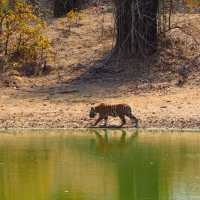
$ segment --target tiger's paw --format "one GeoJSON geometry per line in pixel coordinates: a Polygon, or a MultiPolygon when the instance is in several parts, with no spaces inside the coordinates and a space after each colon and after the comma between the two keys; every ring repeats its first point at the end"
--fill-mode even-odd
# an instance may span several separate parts
{"type": "Polygon", "coordinates": [[[94,124],[90,124],[88,127],[88,128],[92,128],[96,126],[94,124]]]}
{"type": "Polygon", "coordinates": [[[103,127],[103,128],[107,126],[105,125],[101,125],[98,127],[103,127]]]}
{"type": "Polygon", "coordinates": [[[138,123],[136,123],[135,126],[135,128],[139,128],[138,123]]]}

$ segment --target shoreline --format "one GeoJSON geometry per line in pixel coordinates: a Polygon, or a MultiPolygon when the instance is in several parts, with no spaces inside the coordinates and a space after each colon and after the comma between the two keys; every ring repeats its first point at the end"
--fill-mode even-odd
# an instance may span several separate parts
{"type": "Polygon", "coordinates": [[[44,128],[40,127],[28,128],[15,128],[9,127],[11,128],[0,128],[0,131],[18,131],[25,130],[23,131],[40,130],[45,130],[43,131],[51,130],[97,130],[127,130],[150,131],[173,131],[188,132],[186,131],[193,132],[200,132],[200,128],[198,129],[184,128],[186,129],[178,128],[169,128],[159,127],[135,128],[122,128],[124,127],[119,128],[99,127],[95,127],[77,128],[44,128]]]}

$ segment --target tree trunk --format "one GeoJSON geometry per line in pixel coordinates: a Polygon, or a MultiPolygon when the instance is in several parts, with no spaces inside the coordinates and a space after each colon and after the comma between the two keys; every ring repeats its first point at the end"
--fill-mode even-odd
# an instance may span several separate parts
{"type": "Polygon", "coordinates": [[[117,31],[116,46],[120,51],[124,51],[128,53],[140,53],[144,54],[148,52],[148,53],[156,51],[157,37],[157,20],[156,20],[158,4],[158,0],[143,0],[139,1],[133,0],[113,0],[115,5],[116,11],[116,23],[117,31]]]}
{"type": "Polygon", "coordinates": [[[64,15],[68,12],[73,9],[77,9],[79,10],[81,9],[83,0],[55,0],[54,16],[57,17],[63,16],[64,15]]]}

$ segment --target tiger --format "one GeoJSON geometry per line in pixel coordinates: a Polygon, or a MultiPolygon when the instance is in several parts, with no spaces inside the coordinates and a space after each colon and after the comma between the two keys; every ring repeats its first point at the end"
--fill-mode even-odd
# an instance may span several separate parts
{"type": "Polygon", "coordinates": [[[125,124],[126,124],[125,116],[128,116],[131,120],[133,122],[136,124],[136,128],[138,125],[138,119],[134,116],[133,116],[131,112],[131,108],[129,105],[125,104],[121,104],[109,105],[102,103],[94,107],[91,107],[90,114],[89,113],[90,118],[94,118],[95,117],[97,113],[99,113],[99,117],[98,118],[94,124],[93,126],[96,126],[100,121],[104,119],[104,125],[102,126],[106,126],[108,121],[108,116],[117,117],[119,117],[120,118],[122,122],[121,125],[118,126],[121,127],[125,124]]]}

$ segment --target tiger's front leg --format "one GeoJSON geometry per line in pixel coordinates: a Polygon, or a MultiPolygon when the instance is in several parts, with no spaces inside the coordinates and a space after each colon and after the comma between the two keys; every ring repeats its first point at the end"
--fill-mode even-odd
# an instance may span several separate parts
{"type": "Polygon", "coordinates": [[[104,120],[104,125],[102,126],[107,126],[108,118],[109,117],[105,117],[104,120]]]}
{"type": "Polygon", "coordinates": [[[101,117],[99,117],[94,124],[95,127],[103,118],[101,117]]]}

